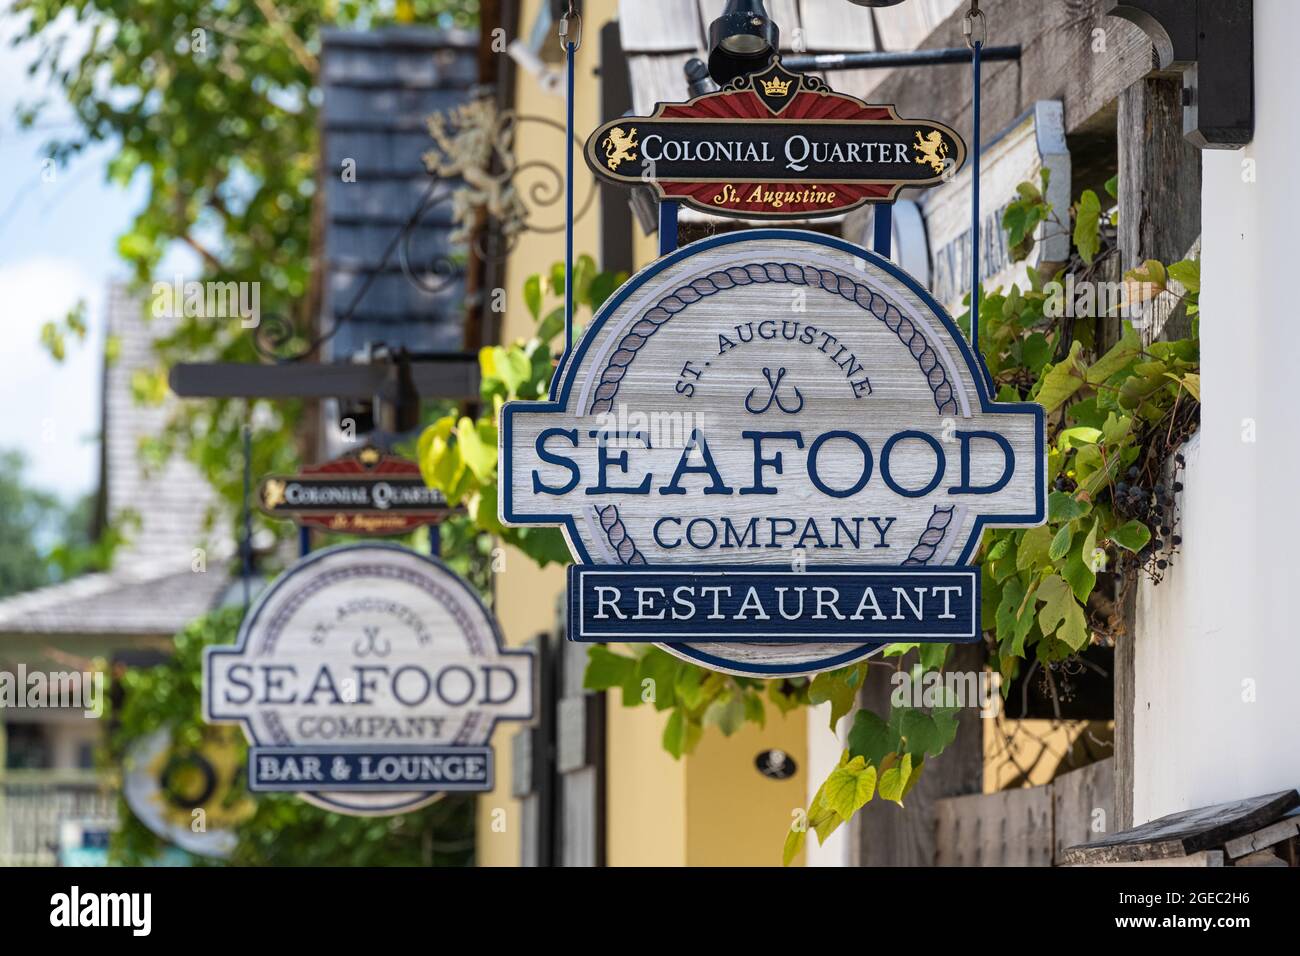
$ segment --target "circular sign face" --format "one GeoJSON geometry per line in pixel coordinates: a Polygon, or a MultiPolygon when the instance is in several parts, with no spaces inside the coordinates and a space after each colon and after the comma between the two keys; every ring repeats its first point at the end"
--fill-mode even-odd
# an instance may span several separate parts
{"type": "Polygon", "coordinates": [[[493,618],[469,585],[436,560],[394,545],[343,546],[314,553],[287,570],[263,594],[242,623],[236,647],[209,647],[204,664],[204,712],[208,722],[241,722],[250,740],[249,789],[255,791],[294,791],[323,808],[354,814],[386,814],[416,809],[449,790],[488,790],[493,786],[492,750],[487,745],[497,720],[525,720],[532,716],[533,658],[529,652],[504,650],[493,618]]]}
{"type": "Polygon", "coordinates": [[[138,740],[129,747],[124,761],[123,796],[134,815],[154,834],[191,853],[216,858],[227,858],[238,844],[234,826],[251,817],[256,809],[249,797],[232,795],[236,781],[244,769],[238,754],[237,730],[219,727],[208,729],[198,749],[180,748],[174,743],[172,728],[165,727],[138,740]],[[203,827],[195,828],[198,811],[202,811],[203,827]]]}
{"type": "Polygon", "coordinates": [[[648,640],[719,671],[770,676],[802,674],[844,666],[892,642],[978,640],[978,570],[966,568],[985,525],[1040,524],[1045,518],[1044,420],[1040,405],[994,403],[971,352],[951,317],[916,282],[888,261],[840,240],[806,232],[755,230],[696,242],[639,273],[605,304],[557,376],[549,403],[511,403],[503,409],[501,511],[506,523],[560,524],[581,567],[570,571],[570,635],[577,640],[648,640]]]}

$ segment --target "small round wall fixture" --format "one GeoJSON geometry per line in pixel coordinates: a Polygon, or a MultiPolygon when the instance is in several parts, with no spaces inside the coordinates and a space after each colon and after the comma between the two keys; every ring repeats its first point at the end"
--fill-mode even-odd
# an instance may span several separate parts
{"type": "Polygon", "coordinates": [[[756,768],[764,777],[775,780],[787,780],[797,772],[797,764],[790,755],[779,749],[769,749],[759,753],[755,760],[756,768]]]}

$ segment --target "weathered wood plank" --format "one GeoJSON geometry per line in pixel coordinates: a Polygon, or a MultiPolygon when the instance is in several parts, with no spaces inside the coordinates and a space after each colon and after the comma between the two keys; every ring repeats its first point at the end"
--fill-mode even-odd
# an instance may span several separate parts
{"type": "MultiPolygon", "coordinates": [[[[852,866],[933,866],[937,857],[936,804],[941,798],[965,794],[979,794],[983,778],[983,723],[975,708],[965,708],[958,717],[958,731],[954,742],[937,758],[929,760],[917,784],[907,797],[904,809],[883,801],[873,800],[854,817],[850,854],[852,866]]],[[[887,713],[892,686],[889,679],[892,670],[887,667],[871,666],[860,699],[861,704],[879,714],[887,713]]],[[[950,653],[949,668],[956,670],[979,670],[982,666],[982,648],[973,645],[955,646],[950,653]]]]}
{"type": "MultiPolygon", "coordinates": [[[[1068,134],[1090,130],[1090,121],[1132,83],[1151,72],[1156,64],[1150,40],[1133,24],[1103,14],[1104,0],[1074,0],[1045,4],[1038,0],[987,0],[982,5],[989,22],[989,44],[1021,44],[1023,51],[1021,62],[987,63],[983,72],[982,132],[987,138],[1011,123],[1028,106],[1038,99],[1062,99],[1068,134]]],[[[867,80],[869,87],[854,90],[831,76],[832,85],[876,103],[894,103],[902,116],[932,116],[964,132],[970,125],[971,90],[969,66],[959,64],[921,69],[905,68],[881,73],[867,80]]],[[[964,46],[961,24],[965,9],[963,4],[934,29],[921,45],[927,48],[964,46]]],[[[892,48],[883,26],[884,46],[892,48]]],[[[886,22],[878,10],[877,24],[886,22]]],[[[1110,136],[1110,129],[1096,131],[1110,136]]]]}
{"type": "Polygon", "coordinates": [[[800,0],[799,4],[805,49],[810,52],[869,52],[879,49],[871,9],[847,5],[841,0],[800,0]]]}
{"type": "Polygon", "coordinates": [[[1300,817],[1292,816],[1253,833],[1227,841],[1224,848],[1228,856],[1233,859],[1260,851],[1292,838],[1300,834],[1300,817]]]}
{"type": "Polygon", "coordinates": [[[1300,794],[1293,789],[1246,799],[1175,813],[1082,846],[1069,847],[1062,854],[1063,861],[1070,863],[1134,862],[1186,856],[1205,850],[1221,847],[1229,840],[1252,833],[1274,822],[1300,805],[1300,794]]]}
{"type": "Polygon", "coordinates": [[[1053,805],[1050,785],[944,799],[936,802],[938,851],[936,866],[1050,866],[1053,855],[1053,805]]]}
{"type": "Polygon", "coordinates": [[[1224,867],[1224,855],[1222,851],[1202,851],[1197,853],[1189,855],[1137,861],[1113,862],[1104,862],[1084,864],[1069,864],[1102,867],[1224,867]]]}
{"type": "Polygon", "coordinates": [[[923,46],[927,36],[960,6],[964,7],[960,0],[916,0],[912,2],[873,11],[882,49],[893,51],[913,50],[923,46]]]}
{"type": "Polygon", "coordinates": [[[618,14],[623,50],[628,53],[664,52],[699,49],[703,43],[695,0],[656,0],[652,4],[641,0],[620,0],[618,14]]]}
{"type": "Polygon", "coordinates": [[[1051,784],[1054,813],[1054,844],[1053,859],[1059,859],[1066,848],[1073,845],[1087,843],[1099,838],[1115,828],[1114,795],[1114,758],[1109,758],[1057,777],[1051,784]]]}

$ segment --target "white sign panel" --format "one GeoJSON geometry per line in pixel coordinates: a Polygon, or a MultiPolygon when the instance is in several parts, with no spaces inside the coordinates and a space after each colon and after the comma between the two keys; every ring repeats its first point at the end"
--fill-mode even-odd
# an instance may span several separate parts
{"type": "Polygon", "coordinates": [[[495,621],[468,584],[438,561],[397,546],[374,544],[332,548],[309,555],[280,576],[263,594],[244,620],[235,647],[208,647],[204,662],[204,719],[211,723],[241,723],[250,741],[249,788],[254,791],[293,791],[318,806],[348,814],[389,814],[416,809],[445,791],[492,789],[494,765],[489,739],[498,720],[529,720],[533,712],[533,657],[530,652],[504,649],[495,621]]]}
{"type": "MultiPolygon", "coordinates": [[[[986,288],[1004,287],[1016,281],[1026,288],[1025,268],[1045,262],[1064,262],[1070,257],[1069,210],[1071,191],[1071,163],[1064,132],[1062,102],[1053,100],[1039,102],[983,148],[981,180],[981,280],[986,288]],[[1042,169],[1051,170],[1047,198],[1066,225],[1049,222],[1037,227],[1035,250],[1025,262],[1012,262],[1001,221],[1008,205],[1017,199],[1017,186],[1026,181],[1039,186],[1042,169]]],[[[954,312],[966,311],[961,301],[971,290],[971,173],[968,168],[958,173],[950,182],[928,192],[920,198],[932,261],[930,286],[939,302],[954,312]]]]}
{"type": "Polygon", "coordinates": [[[711,238],[685,247],[637,274],[605,304],[556,376],[549,402],[511,402],[502,409],[500,511],[505,523],[560,525],[579,564],[570,570],[569,638],[582,641],[649,641],[719,671],[768,676],[803,674],[839,667],[897,641],[961,642],[979,639],[979,574],[968,566],[984,526],[1041,523],[1045,517],[1044,419],[1040,405],[996,403],[952,319],[913,278],[872,253],[823,234],[781,230],[755,230],[711,238]]]}

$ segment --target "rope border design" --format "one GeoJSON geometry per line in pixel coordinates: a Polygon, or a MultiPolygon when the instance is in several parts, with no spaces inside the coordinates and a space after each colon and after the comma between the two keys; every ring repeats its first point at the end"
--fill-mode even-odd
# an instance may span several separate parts
{"type": "Polygon", "coordinates": [[[680,287],[662,298],[624,335],[602,371],[589,411],[592,415],[610,411],[620,384],[636,354],[666,322],[695,302],[731,288],[764,283],[787,283],[823,289],[861,307],[891,330],[916,360],[931,390],[940,416],[958,414],[955,391],[938,356],[915,325],[888,299],[848,277],[832,271],[791,263],[768,262],[717,270],[680,287]]]}
{"type": "MultiPolygon", "coordinates": [[[[905,317],[890,300],[857,282],[834,271],[796,264],[768,262],[717,270],[680,287],[660,299],[623,337],[602,371],[588,414],[610,412],[620,385],[636,354],[663,325],[690,305],[719,292],[756,283],[789,283],[823,289],[861,307],[891,330],[912,355],[925,376],[940,415],[954,415],[959,412],[954,389],[938,356],[912,321],[905,317]]],[[[631,539],[615,505],[594,509],[608,540],[623,565],[643,565],[648,562],[631,539]]],[[[928,564],[946,535],[956,509],[935,507],[925,531],[902,565],[915,566],[928,564]]]]}
{"type": "Polygon", "coordinates": [[[950,525],[955,515],[955,506],[942,508],[936,505],[930,519],[917,544],[902,563],[903,566],[922,566],[928,564],[946,536],[950,525]]]}

